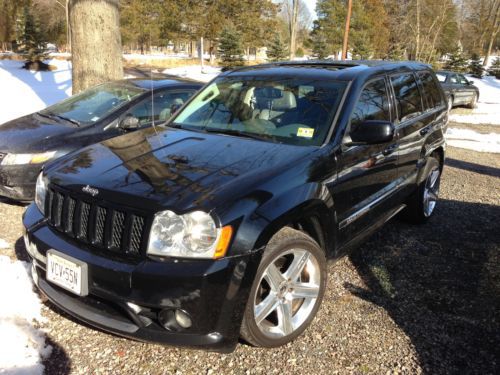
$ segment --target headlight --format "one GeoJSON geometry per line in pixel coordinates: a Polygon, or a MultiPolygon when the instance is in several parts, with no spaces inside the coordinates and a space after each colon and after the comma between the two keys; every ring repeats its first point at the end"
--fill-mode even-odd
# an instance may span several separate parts
{"type": "Polygon", "coordinates": [[[232,231],[231,225],[223,228],[218,228],[212,217],[208,214],[201,211],[197,211],[183,215],[178,215],[171,211],[163,211],[156,214],[153,223],[150,235],[148,247],[148,254],[162,256],[213,259],[221,258],[225,255],[231,239],[232,231]]]}
{"type": "Polygon", "coordinates": [[[41,172],[38,177],[36,182],[35,201],[36,204],[40,211],[44,214],[45,205],[45,201],[48,183],[48,182],[47,178],[43,176],[43,172],[41,172]]]}
{"type": "Polygon", "coordinates": [[[1,163],[3,165],[14,165],[35,164],[40,164],[45,162],[49,160],[55,156],[56,151],[49,151],[51,152],[28,154],[7,154],[4,158],[1,163]]]}

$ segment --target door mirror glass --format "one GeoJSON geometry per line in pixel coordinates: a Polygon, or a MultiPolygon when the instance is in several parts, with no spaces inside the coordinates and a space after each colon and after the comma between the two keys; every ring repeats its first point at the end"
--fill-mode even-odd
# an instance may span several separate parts
{"type": "Polygon", "coordinates": [[[394,126],[391,122],[387,121],[375,120],[368,120],[361,123],[354,131],[350,133],[351,143],[354,144],[377,144],[386,143],[392,141],[394,136],[394,126]]]}
{"type": "Polygon", "coordinates": [[[119,127],[124,130],[134,130],[140,127],[140,122],[138,118],[130,114],[127,114],[122,120],[119,127]]]}

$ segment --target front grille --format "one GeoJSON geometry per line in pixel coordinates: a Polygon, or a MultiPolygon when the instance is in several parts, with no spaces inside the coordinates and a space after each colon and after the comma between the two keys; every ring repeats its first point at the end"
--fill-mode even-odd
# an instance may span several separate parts
{"type": "Polygon", "coordinates": [[[47,192],[45,212],[49,223],[53,228],[77,241],[101,250],[130,255],[140,255],[146,236],[146,219],[144,215],[126,208],[110,206],[107,202],[83,200],[74,194],[52,187],[47,192]]]}

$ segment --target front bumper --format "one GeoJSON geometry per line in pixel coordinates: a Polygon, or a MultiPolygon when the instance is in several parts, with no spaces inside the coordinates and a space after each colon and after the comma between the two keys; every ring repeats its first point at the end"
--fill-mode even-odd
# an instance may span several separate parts
{"type": "Polygon", "coordinates": [[[223,352],[233,351],[238,341],[243,313],[256,270],[261,259],[261,251],[256,251],[242,256],[230,257],[215,261],[209,260],[155,260],[146,258],[135,261],[120,259],[115,255],[105,256],[81,248],[51,229],[45,222],[37,207],[33,203],[27,210],[23,218],[26,246],[33,263],[33,277],[38,288],[57,306],[71,315],[91,325],[119,335],[143,341],[201,348],[223,352]],[[77,296],[47,281],[45,277],[46,253],[50,248],[87,264],[88,274],[88,295],[84,297],[77,296]],[[161,311],[174,311],[178,309],[190,315],[192,326],[186,329],[179,328],[167,329],[163,327],[158,316],[161,311]]]}
{"type": "Polygon", "coordinates": [[[42,166],[40,165],[31,165],[22,165],[4,166],[0,165],[0,195],[14,200],[23,201],[30,201],[34,199],[35,192],[36,180],[41,170],[42,166]]]}

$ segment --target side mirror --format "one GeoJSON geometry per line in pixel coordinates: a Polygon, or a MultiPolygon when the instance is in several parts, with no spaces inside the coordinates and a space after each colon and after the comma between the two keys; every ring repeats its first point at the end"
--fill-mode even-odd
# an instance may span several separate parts
{"type": "Polygon", "coordinates": [[[466,81],[466,85],[471,86],[469,85],[473,85],[473,82],[468,80],[466,81]]]}
{"type": "Polygon", "coordinates": [[[140,122],[138,118],[130,114],[127,114],[121,121],[119,125],[120,128],[124,130],[134,130],[139,128],[140,124],[140,122]]]}
{"type": "Polygon", "coordinates": [[[367,120],[358,125],[356,129],[350,133],[351,143],[354,144],[378,144],[385,143],[389,142],[393,140],[394,136],[395,129],[393,124],[389,121],[371,120],[367,120]]]}

